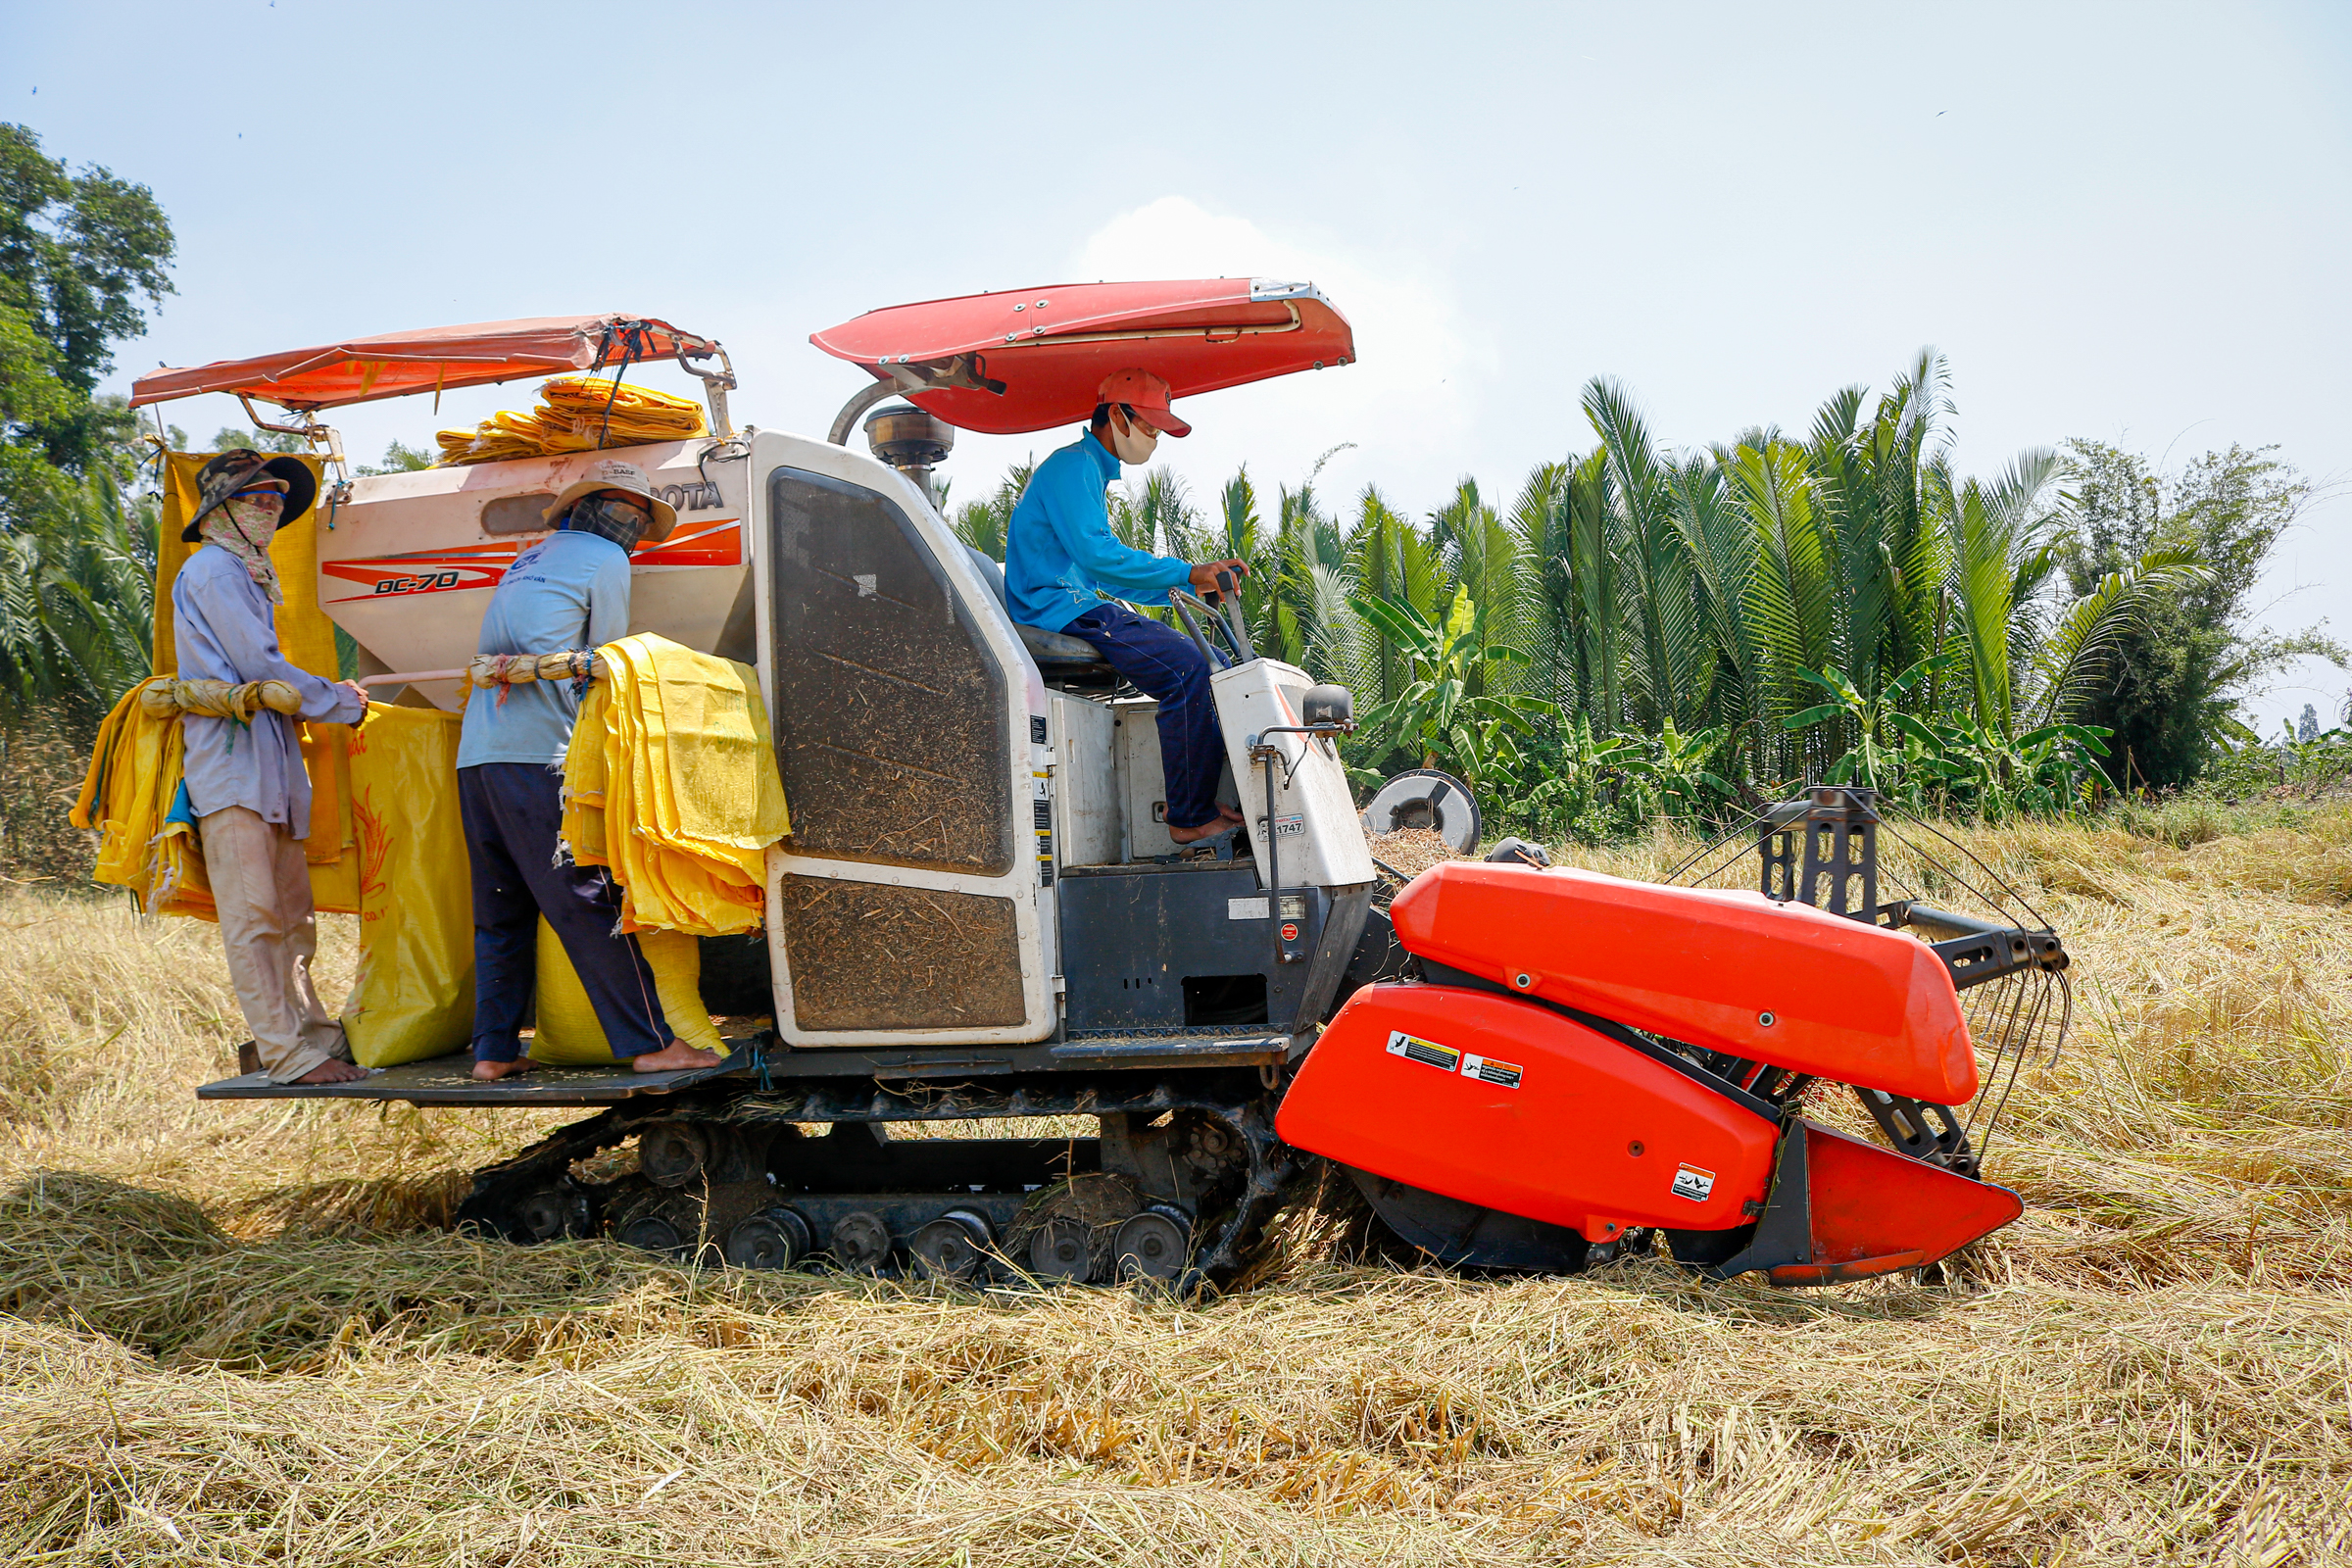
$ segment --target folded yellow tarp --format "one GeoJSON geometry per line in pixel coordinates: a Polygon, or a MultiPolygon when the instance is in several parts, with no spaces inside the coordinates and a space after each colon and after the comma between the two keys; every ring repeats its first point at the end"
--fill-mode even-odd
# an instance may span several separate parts
{"type": "Polygon", "coordinates": [[[582,702],[565,763],[564,839],[578,862],[610,866],[622,891],[623,927],[714,936],[752,930],[762,922],[765,850],[789,832],[788,813],[765,710],[754,672],[748,666],[695,652],[654,634],[638,634],[598,650],[604,673],[582,702]]]}

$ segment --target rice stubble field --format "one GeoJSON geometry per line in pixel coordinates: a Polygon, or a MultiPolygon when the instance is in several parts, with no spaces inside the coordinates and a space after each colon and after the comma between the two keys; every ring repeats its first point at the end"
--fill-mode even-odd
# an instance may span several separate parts
{"type": "MultiPolygon", "coordinates": [[[[2337,805],[2222,824],[2184,814],[2145,830],[2028,825],[1968,836],[2056,920],[2076,957],[2076,1037],[2061,1059],[2025,1075],[1988,1172],[2026,1196],[2028,1215],[1929,1281],[1899,1279],[1807,1294],[1698,1282],[1657,1258],[1565,1279],[1459,1278],[1369,1243],[1362,1213],[1332,1185],[1305,1181],[1242,1286],[1197,1302],[1127,1290],[970,1291],[818,1275],[691,1271],[601,1243],[510,1249],[445,1228],[467,1173],[568,1115],[270,1102],[199,1106],[188,1090],[229,1070],[240,1029],[210,926],[134,919],[120,903],[20,889],[0,905],[0,1560],[12,1563],[604,1564],[636,1561],[910,1565],[1692,1563],[2289,1563],[2352,1559],[2352,812],[2337,805]]],[[[1686,846],[1665,839],[1571,859],[1654,876],[1686,846]]],[[[352,962],[346,923],[330,919],[321,974],[339,988],[352,962]]]]}

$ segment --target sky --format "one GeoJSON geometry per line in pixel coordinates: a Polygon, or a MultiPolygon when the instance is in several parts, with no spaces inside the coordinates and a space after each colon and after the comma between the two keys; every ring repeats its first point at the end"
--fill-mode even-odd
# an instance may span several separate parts
{"type": "MultiPolygon", "coordinates": [[[[1282,6],[334,5],[309,0],[55,5],[0,0],[0,118],[31,125],[49,153],[151,185],[178,235],[175,288],[113,377],[406,327],[542,315],[636,311],[724,341],[737,368],[736,420],[819,434],[864,375],[809,346],[808,333],[891,303],[1102,278],[1260,276],[1313,280],[1353,323],[1360,363],[1185,402],[1196,435],[1160,448],[1201,503],[1245,462],[1263,495],[1320,469],[1321,493],[1350,499],[1369,483],[1413,516],[1442,505],[1464,474],[1504,503],[1535,465],[1592,447],[1578,392],[1604,374],[1631,388],[1662,444],[1693,447],[1773,423],[1797,432],[1839,387],[1883,389],[1929,346],[1949,360],[1960,468],[1991,475],[2023,450],[2087,436],[2145,453],[2171,469],[2213,448],[2275,446],[2316,488],[2256,599],[2264,625],[2352,631],[2352,9],[2301,4],[1282,6]]],[[[529,401],[526,384],[343,409],[334,418],[358,458],[529,401]]],[[[963,437],[943,472],[966,498],[1067,436],[963,437]]],[[[2352,674],[2307,660],[2251,706],[2262,723],[2344,703],[2352,674]]],[[[241,412],[214,397],[166,407],[202,443],[241,412]]],[[[696,391],[672,366],[649,382],[696,391]]]]}

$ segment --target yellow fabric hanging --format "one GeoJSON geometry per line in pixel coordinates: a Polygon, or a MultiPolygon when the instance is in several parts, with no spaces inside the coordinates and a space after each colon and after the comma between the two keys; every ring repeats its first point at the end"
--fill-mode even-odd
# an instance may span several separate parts
{"type": "Polygon", "coordinates": [[[182,777],[184,733],[177,716],[160,717],[147,711],[140,700],[153,679],[126,692],[102,723],[85,777],[69,819],[74,826],[102,835],[93,880],[131,889],[143,913],[216,918],[194,825],[167,820],[182,777]]]}
{"type": "Polygon", "coordinates": [[[653,634],[638,634],[598,650],[605,673],[582,702],[565,763],[564,839],[580,863],[609,865],[621,889],[624,929],[665,929],[702,937],[730,934],[760,927],[763,916],[765,850],[789,832],[789,817],[764,707],[750,667],[695,652],[653,634]]]}
{"type": "MultiPolygon", "coordinates": [[[[383,1066],[457,1050],[470,1040],[473,989],[470,881],[454,777],[460,715],[376,705],[365,732],[336,724],[318,729],[355,737],[349,767],[362,842],[351,858],[366,871],[340,909],[318,899],[322,911],[360,914],[360,968],[343,1019],[357,1059],[364,1065],[383,1066]]],[[[182,774],[183,730],[178,717],[151,714],[140,701],[152,680],[126,694],[104,721],[71,821],[103,836],[93,879],[132,890],[145,913],[216,918],[195,825],[168,819],[182,774]]],[[[312,865],[315,895],[330,866],[312,865]]]]}
{"type": "MultiPolygon", "coordinates": [[[[279,648],[290,663],[330,680],[339,676],[333,625],[319,606],[317,535],[327,487],[320,459],[297,453],[291,459],[312,470],[321,499],[302,516],[276,531],[269,551],[286,600],[273,612],[279,648]]],[[[165,453],[164,505],[158,539],[154,629],[153,669],[158,675],[177,673],[171,595],[180,565],[201,544],[181,541],[180,535],[200,505],[196,474],[217,453],[165,453]]]]}

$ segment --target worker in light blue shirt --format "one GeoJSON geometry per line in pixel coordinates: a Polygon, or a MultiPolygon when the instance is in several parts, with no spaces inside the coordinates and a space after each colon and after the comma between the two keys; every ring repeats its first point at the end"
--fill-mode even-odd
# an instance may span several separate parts
{"type": "MultiPolygon", "coordinates": [[[[460,802],[470,865],[475,957],[474,1078],[490,1082],[530,1069],[518,1034],[535,995],[537,923],[544,915],[577,975],[614,1054],[640,1072],[716,1066],[720,1056],[675,1039],[662,1011],[653,973],[635,936],[620,931],[620,895],[607,867],[580,865],[562,850],[563,771],[581,694],[566,681],[540,681],[476,689],[469,695],[457,760],[460,802]]],[[[675,511],[656,496],[641,466],[604,458],[559,495],[544,516],[558,531],[520,554],[500,581],[484,618],[477,652],[487,655],[539,655],[599,647],[627,633],[631,552],[641,540],[661,540],[675,527],[675,511]]]]}
{"type": "MultiPolygon", "coordinates": [[[[501,580],[482,623],[477,650],[480,654],[535,655],[574,648],[595,649],[626,635],[630,609],[630,551],[612,539],[583,528],[563,528],[519,553],[501,580]]],[[[473,689],[467,703],[457,760],[460,769],[497,762],[562,767],[581,697],[569,681],[539,681],[511,686],[473,689]]]]}
{"type": "Polygon", "coordinates": [[[1050,455],[1034,473],[1008,519],[1005,576],[1007,606],[1015,621],[1084,639],[1126,679],[1157,702],[1169,838],[1183,845],[1230,831],[1242,821],[1242,812],[1214,798],[1225,752],[1214,712],[1206,660],[1192,639],[1102,596],[1164,607],[1170,588],[1188,585],[1214,604],[1218,573],[1246,574],[1245,564],[1231,559],[1198,565],[1128,547],[1110,528],[1104,493],[1124,463],[1139,466],[1151,460],[1160,431],[1183,438],[1192,427],[1172,414],[1165,380],[1137,368],[1104,378],[1087,435],[1050,455]]]}

